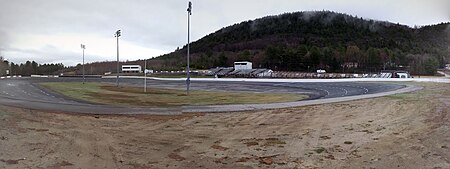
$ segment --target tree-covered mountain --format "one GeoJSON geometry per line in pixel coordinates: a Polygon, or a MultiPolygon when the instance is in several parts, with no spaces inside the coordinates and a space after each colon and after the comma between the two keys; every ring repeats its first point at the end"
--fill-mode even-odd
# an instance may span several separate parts
{"type": "MultiPolygon", "coordinates": [[[[319,68],[334,72],[377,72],[384,69],[407,69],[416,74],[431,74],[439,67],[443,66],[450,57],[450,23],[445,23],[417,28],[413,28],[403,25],[386,22],[370,20],[344,14],[327,11],[318,11],[314,12],[303,12],[289,13],[247,21],[224,28],[206,36],[195,42],[191,43],[191,64],[193,68],[202,69],[221,66],[232,66],[234,61],[251,61],[255,67],[270,68],[274,70],[293,71],[303,71],[314,70],[319,68]]],[[[186,46],[171,53],[149,60],[149,65],[156,70],[179,70],[184,68],[186,64],[186,46]]]]}

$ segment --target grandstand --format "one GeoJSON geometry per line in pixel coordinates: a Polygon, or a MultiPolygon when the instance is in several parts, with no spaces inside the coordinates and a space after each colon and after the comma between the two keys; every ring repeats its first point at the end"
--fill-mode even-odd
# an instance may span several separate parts
{"type": "Polygon", "coordinates": [[[269,69],[246,69],[236,70],[231,67],[228,67],[224,68],[214,68],[207,71],[206,75],[211,76],[226,77],[245,77],[243,78],[252,77],[271,77],[273,71],[269,69]]]}
{"type": "Polygon", "coordinates": [[[389,70],[383,70],[380,74],[380,78],[412,78],[408,71],[389,70]]]}
{"type": "Polygon", "coordinates": [[[391,70],[383,71],[378,74],[369,73],[371,74],[352,74],[344,73],[340,74],[336,73],[314,73],[300,72],[278,71],[275,72],[269,69],[253,69],[251,66],[251,62],[236,62],[234,67],[223,67],[213,68],[207,71],[206,75],[210,76],[225,77],[253,78],[303,78],[307,79],[316,78],[324,79],[347,78],[412,78],[407,71],[393,71],[391,70]]]}
{"type": "Polygon", "coordinates": [[[232,67],[225,67],[221,68],[215,68],[208,70],[208,73],[207,71],[206,75],[217,76],[221,77],[226,76],[228,76],[230,72],[231,72],[235,69],[232,67]]]}

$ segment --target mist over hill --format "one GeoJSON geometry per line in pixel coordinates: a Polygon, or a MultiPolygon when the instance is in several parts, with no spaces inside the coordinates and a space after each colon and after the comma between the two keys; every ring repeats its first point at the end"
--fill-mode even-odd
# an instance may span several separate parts
{"type": "MultiPolygon", "coordinates": [[[[438,67],[442,67],[450,57],[450,23],[444,23],[417,28],[413,28],[403,25],[388,22],[365,19],[345,14],[327,11],[316,11],[312,12],[302,12],[288,13],[251,20],[223,28],[196,41],[191,44],[191,64],[193,68],[204,69],[220,66],[232,66],[234,61],[252,61],[254,66],[286,71],[310,71],[319,68],[334,72],[375,72],[385,69],[406,69],[416,74],[432,74],[438,67]]],[[[179,70],[184,68],[186,64],[186,46],[171,53],[149,60],[149,65],[156,70],[179,70]]]]}

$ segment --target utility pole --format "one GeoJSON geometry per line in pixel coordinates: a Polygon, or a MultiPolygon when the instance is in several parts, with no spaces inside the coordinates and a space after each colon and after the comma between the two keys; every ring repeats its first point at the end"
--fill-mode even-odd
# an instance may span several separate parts
{"type": "Polygon", "coordinates": [[[117,30],[115,34],[115,36],[117,39],[117,75],[116,84],[118,88],[119,86],[119,73],[120,72],[119,68],[120,70],[119,65],[119,38],[121,35],[121,30],[117,30]]]}
{"type": "Polygon", "coordinates": [[[85,73],[84,58],[84,50],[86,49],[85,45],[81,44],[81,47],[83,51],[83,60],[82,58],[83,62],[82,69],[83,80],[83,84],[85,84],[85,73]]]}
{"type": "Polygon", "coordinates": [[[147,65],[146,61],[147,63],[147,59],[145,59],[144,68],[144,93],[148,92],[147,91],[147,83],[146,82],[147,78],[146,77],[147,71],[146,67],[147,65]]]}
{"type": "Polygon", "coordinates": [[[189,57],[190,53],[190,16],[192,13],[192,4],[189,0],[187,12],[188,12],[188,36],[187,53],[187,77],[186,81],[187,91],[187,95],[189,95],[190,79],[190,65],[189,61],[190,55],[189,57]]]}

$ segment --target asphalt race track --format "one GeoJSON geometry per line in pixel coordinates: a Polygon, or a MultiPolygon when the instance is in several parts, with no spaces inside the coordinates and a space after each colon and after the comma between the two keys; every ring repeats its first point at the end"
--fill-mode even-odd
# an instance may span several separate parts
{"type": "MultiPolygon", "coordinates": [[[[211,106],[200,106],[192,107],[188,106],[175,108],[157,108],[135,107],[118,107],[110,105],[104,105],[75,100],[47,90],[38,85],[39,82],[81,82],[82,78],[64,78],[34,78],[4,79],[0,80],[0,104],[10,106],[39,110],[58,112],[86,113],[95,114],[176,114],[184,112],[214,112],[214,110],[209,110],[211,106]]],[[[273,93],[292,93],[305,94],[309,96],[309,100],[314,100],[344,98],[351,96],[367,95],[399,90],[405,87],[404,85],[377,83],[362,83],[350,82],[328,83],[285,83],[263,82],[201,82],[197,81],[191,83],[191,89],[196,90],[223,91],[244,92],[273,93]]],[[[173,81],[147,80],[147,86],[152,87],[178,89],[185,89],[185,81],[173,81]]],[[[120,79],[120,85],[125,86],[138,86],[143,87],[144,83],[144,79],[120,79]]],[[[116,79],[87,78],[87,82],[99,82],[115,84],[116,79]]],[[[232,109],[233,105],[227,105],[228,109],[216,109],[218,110],[226,110],[235,111],[239,109],[232,109]]],[[[261,109],[266,109],[262,104],[261,109]]],[[[258,109],[253,105],[253,109],[258,109]]]]}

